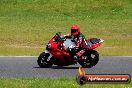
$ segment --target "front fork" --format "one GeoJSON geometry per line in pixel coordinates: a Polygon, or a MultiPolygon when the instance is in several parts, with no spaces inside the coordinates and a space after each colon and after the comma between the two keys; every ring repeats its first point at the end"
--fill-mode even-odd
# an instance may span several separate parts
{"type": "Polygon", "coordinates": [[[46,51],[44,52],[49,54],[49,57],[47,58],[48,62],[53,55],[47,50],[44,50],[46,51]]]}

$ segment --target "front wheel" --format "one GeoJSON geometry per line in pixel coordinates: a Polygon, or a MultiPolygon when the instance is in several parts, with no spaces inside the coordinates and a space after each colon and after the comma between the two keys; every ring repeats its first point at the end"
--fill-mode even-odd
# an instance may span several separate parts
{"type": "Polygon", "coordinates": [[[98,63],[99,59],[99,53],[98,52],[94,50],[89,50],[91,51],[88,51],[87,55],[82,56],[82,58],[85,58],[83,60],[79,61],[79,63],[82,67],[86,68],[90,68],[94,66],[98,63]]]}
{"type": "Polygon", "coordinates": [[[37,62],[40,67],[47,68],[51,66],[52,66],[52,63],[51,58],[49,61],[48,58],[50,55],[49,53],[42,52],[38,58],[37,62]]]}

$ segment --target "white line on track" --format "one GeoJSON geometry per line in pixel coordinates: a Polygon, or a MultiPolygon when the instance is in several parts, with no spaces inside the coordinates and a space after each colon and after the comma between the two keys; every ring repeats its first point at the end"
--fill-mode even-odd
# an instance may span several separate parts
{"type": "Polygon", "coordinates": [[[39,57],[37,56],[0,56],[1,57],[39,57]]]}
{"type": "MultiPolygon", "coordinates": [[[[7,57],[6,58],[10,57],[8,58],[19,57],[17,58],[22,57],[23,57],[27,58],[25,57],[29,58],[27,57],[32,58],[37,58],[39,56],[0,56],[0,58],[1,58],[7,57]]],[[[129,57],[130,58],[131,57],[132,59],[132,56],[100,56],[103,57],[118,57],[116,58],[120,57],[118,58],[123,57],[129,57]]]]}
{"type": "MultiPolygon", "coordinates": [[[[1,57],[39,57],[37,56],[0,56],[1,57]]],[[[132,56],[102,56],[105,57],[132,57],[132,56]]]]}

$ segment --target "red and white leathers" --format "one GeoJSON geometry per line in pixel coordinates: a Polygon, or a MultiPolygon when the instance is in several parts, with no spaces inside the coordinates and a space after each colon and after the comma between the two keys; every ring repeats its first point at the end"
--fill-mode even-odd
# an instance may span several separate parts
{"type": "MultiPolygon", "coordinates": [[[[79,51],[83,49],[87,44],[86,40],[84,36],[80,31],[80,27],[77,25],[75,24],[71,26],[71,34],[68,34],[64,37],[67,38],[71,38],[71,41],[75,43],[74,49],[78,49],[76,50],[79,51]]],[[[63,50],[66,51],[64,55],[64,56],[69,54],[67,51],[67,49],[64,45],[63,50]]],[[[79,53],[75,56],[80,56],[78,55],[79,53]]]]}
{"type": "Polygon", "coordinates": [[[75,43],[76,46],[73,47],[78,47],[80,49],[84,48],[87,44],[86,40],[83,34],[81,33],[79,33],[79,34],[75,36],[68,34],[64,37],[69,38],[71,38],[71,41],[75,43]]]}

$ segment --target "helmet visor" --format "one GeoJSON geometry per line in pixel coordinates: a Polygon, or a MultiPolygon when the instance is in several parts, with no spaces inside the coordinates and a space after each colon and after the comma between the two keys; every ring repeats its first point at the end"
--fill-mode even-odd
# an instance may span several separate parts
{"type": "Polygon", "coordinates": [[[74,33],[79,31],[76,29],[71,29],[71,33],[74,33]]]}

